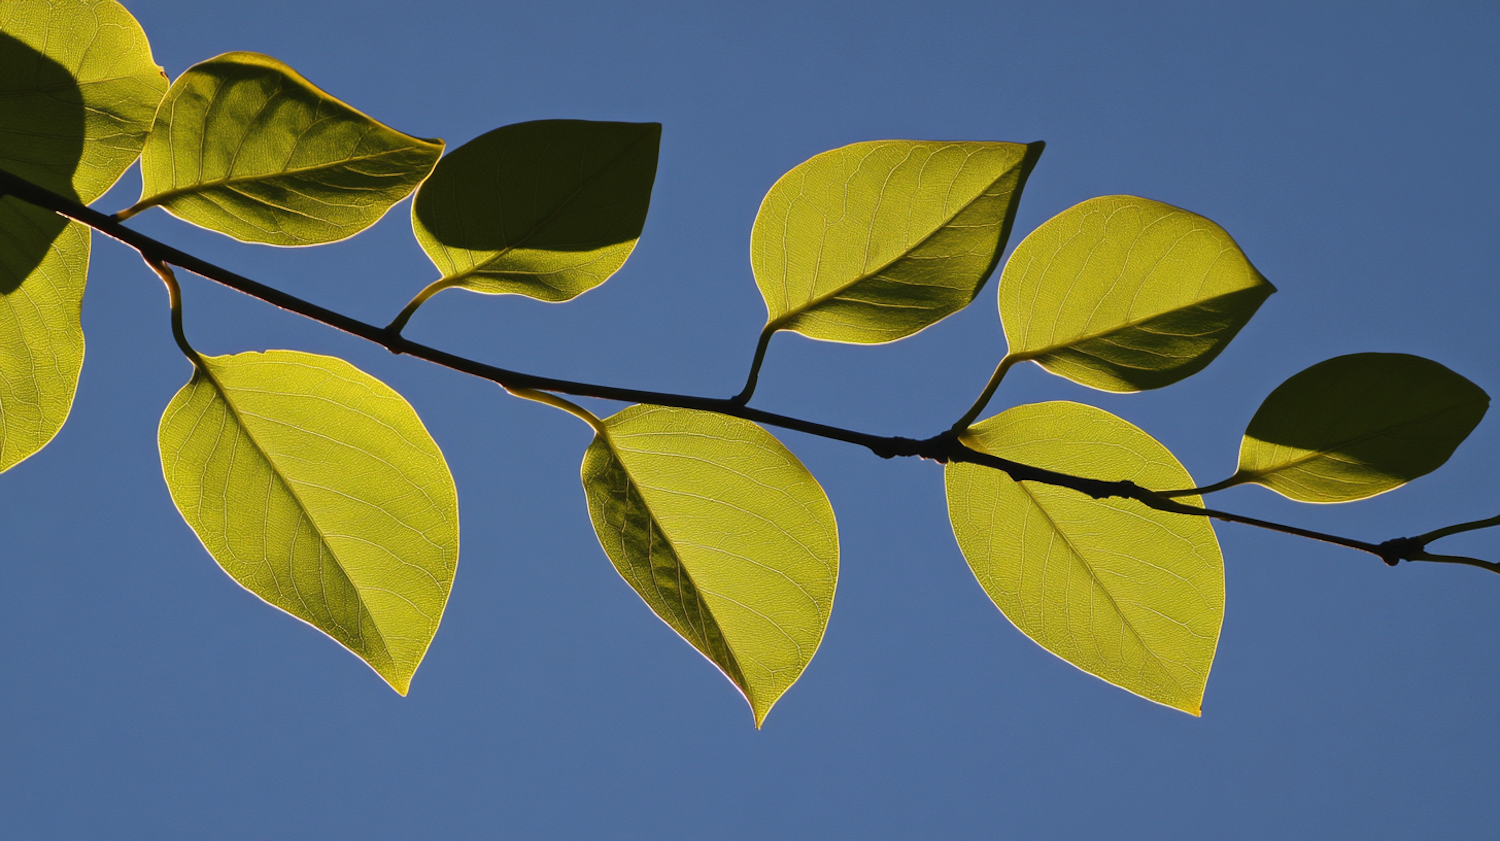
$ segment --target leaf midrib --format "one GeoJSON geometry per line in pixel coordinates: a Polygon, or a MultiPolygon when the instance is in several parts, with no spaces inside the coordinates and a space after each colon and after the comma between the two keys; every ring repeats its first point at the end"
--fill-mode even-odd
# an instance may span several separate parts
{"type": "Polygon", "coordinates": [[[241,430],[260,456],[272,469],[278,481],[296,501],[298,507],[317,534],[319,541],[326,549],[337,565],[341,573],[358,596],[361,611],[370,617],[372,627],[383,652],[393,665],[398,665],[396,659],[364,597],[363,591],[349,572],[338,552],[329,542],[323,528],[304,501],[294,485],[270,457],[267,450],[258,440],[242,414],[235,406],[222,382],[215,376],[206,362],[199,365],[199,370],[203,372],[217,392],[241,430]]]}
{"type": "Polygon", "coordinates": [[[1063,343],[1055,344],[1038,349],[1012,352],[1017,361],[1033,360],[1046,355],[1071,348],[1076,345],[1106,337],[1114,333],[1141,326],[1149,322],[1165,316],[1200,307],[1212,302],[1259,289],[1267,283],[1261,277],[1259,282],[1245,287],[1198,300],[1186,305],[1160,311],[1151,315],[1120,323],[1112,327],[1072,338],[1063,343]]]}
{"type": "MultiPolygon", "coordinates": [[[[1434,412],[1331,444],[1327,448],[1317,450],[1270,468],[1241,472],[1244,481],[1255,482],[1260,478],[1297,467],[1314,460],[1330,455],[1339,448],[1346,447],[1417,424],[1432,420],[1442,415],[1465,408],[1465,404],[1459,401],[1434,412]]],[[[1253,437],[1247,431],[1246,438],[1276,447],[1288,446],[1253,437]]],[[[1359,463],[1366,466],[1364,462],[1359,463]]]]}
{"type": "Polygon", "coordinates": [[[986,191],[1003,178],[1017,169],[1025,160],[1024,154],[1022,158],[1001,172],[972,197],[920,239],[905,250],[879,266],[821,295],[814,296],[802,304],[773,319],[768,325],[768,329],[777,329],[801,315],[842,294],[857,285],[877,276],[892,266],[908,258],[910,254],[923,246],[939,233],[947,229],[954,219],[982,198],[989,195],[986,191]]]}
{"type": "Polygon", "coordinates": [[[142,209],[161,205],[178,197],[245,183],[270,180],[281,177],[331,169],[350,164],[372,160],[429,146],[419,141],[402,147],[385,150],[377,153],[348,158],[324,164],[279,170],[275,172],[256,175],[236,176],[199,182],[186,186],[173,188],[143,199],[137,206],[142,209]]]}

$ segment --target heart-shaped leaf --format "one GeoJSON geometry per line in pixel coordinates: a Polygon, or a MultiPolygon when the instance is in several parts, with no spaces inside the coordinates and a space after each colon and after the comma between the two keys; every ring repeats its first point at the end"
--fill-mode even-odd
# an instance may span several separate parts
{"type": "Polygon", "coordinates": [[[290,246],[324,243],[350,237],[377,221],[393,204],[407,196],[431,171],[442,151],[443,142],[412,137],[385,126],[317,88],[285,64],[264,55],[236,51],[192,66],[170,86],[142,155],[143,193],[139,203],[117,215],[122,219],[156,205],[183,219],[244,241],[290,246]]]}
{"type": "Polygon", "coordinates": [[[749,421],[705,412],[652,406],[633,406],[597,424],[597,435],[585,455],[581,473],[591,518],[604,550],[622,576],[659,617],[723,671],[748,699],[758,728],[776,701],[799,677],[820,644],[830,613],[837,579],[838,543],[834,513],[819,484],[801,463],[769,433],[749,421]]]}
{"type": "MultiPolygon", "coordinates": [[[[1049,651],[1086,672],[1156,702],[1198,715],[1224,612],[1224,568],[1217,540],[1208,519],[1156,511],[1130,499],[1096,500],[1060,486],[1015,482],[999,470],[954,462],[945,469],[950,520],[962,552],[984,590],[1014,625],[1049,651]]],[[[1130,480],[1146,488],[1191,487],[1191,477],[1165,447],[1131,424],[1100,409],[1067,401],[1018,406],[968,429],[959,439],[971,448],[1022,463],[1106,481],[1130,480]]],[[[1200,505],[1196,496],[1183,501],[1200,505]]]]}
{"type": "Polygon", "coordinates": [[[1201,370],[1221,352],[1274,289],[1250,263],[1230,236],[1211,220],[1166,204],[1136,197],[1112,196],[1088,200],[1053,217],[1019,243],[1004,269],[998,290],[999,307],[1012,359],[1036,361],[1051,372],[1087,386],[1107,391],[1128,392],[1167,386],[1201,370]]]}
{"type": "Polygon", "coordinates": [[[159,439],[165,479],[177,508],[221,567],[237,582],[272,605],[316,627],[362,658],[402,696],[436,632],[452,585],[458,550],[458,514],[455,488],[443,456],[409,404],[386,385],[342,360],[290,350],[202,358],[189,383],[173,398],[162,418],[159,439]]]}
{"type": "Polygon", "coordinates": [[[1239,468],[1232,478],[1211,487],[1215,490],[1242,483],[1258,483],[1298,501],[1325,503],[1352,501],[1389,491],[1442,466],[1488,411],[1489,397],[1480,387],[1435,361],[1405,354],[1361,353],[1325,360],[1295,375],[1272,391],[1250,421],[1241,446],[1239,468]]]}
{"type": "Polygon", "coordinates": [[[90,251],[89,229],[84,226],[11,197],[0,199],[0,321],[0,473],[45,447],[61,428],[71,409],[84,356],[84,336],[80,319],[90,251]]]}
{"type": "Polygon", "coordinates": [[[1006,243],[1024,183],[1043,148],[1043,143],[875,141],[858,143],[818,155],[792,169],[772,186],[759,209],[752,232],[751,257],[754,276],[768,307],[766,334],[789,329],[817,339],[856,343],[878,343],[898,340],[933,324],[970,303],[991,274],[1006,243]]]}
{"type": "Polygon", "coordinates": [[[0,5],[0,166],[41,186],[89,204],[108,190],[138,156],[168,84],[162,69],[155,64],[146,37],[136,20],[114,0],[65,0],[59,2],[16,0],[0,5]]]}
{"type": "Polygon", "coordinates": [[[600,284],[622,266],[642,233],[656,171],[661,128],[659,124],[549,120],[503,126],[476,138],[443,157],[413,200],[413,228],[420,245],[443,274],[428,294],[455,286],[486,294],[519,294],[550,302],[565,301],[600,284]]]}

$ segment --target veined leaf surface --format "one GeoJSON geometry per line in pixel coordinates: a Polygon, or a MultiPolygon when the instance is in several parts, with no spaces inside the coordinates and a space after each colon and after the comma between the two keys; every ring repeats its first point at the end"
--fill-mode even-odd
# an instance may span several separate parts
{"type": "Polygon", "coordinates": [[[114,0],[8,0],[0,6],[0,166],[52,191],[92,202],[109,189],[140,153],[157,108],[167,88],[166,76],[153,60],[149,44],[137,21],[114,0]]]}
{"type": "Polygon", "coordinates": [[[419,243],[443,275],[438,284],[490,294],[518,294],[553,302],[567,300],[602,283],[623,265],[642,233],[656,171],[661,127],[655,123],[635,123],[545,120],[500,127],[467,143],[442,158],[413,200],[413,228],[419,243]]]}
{"type": "Polygon", "coordinates": [[[12,197],[0,198],[0,473],[43,448],[61,428],[71,409],[84,356],[84,336],[80,319],[90,251],[89,229],[12,197]]]}
{"type": "Polygon", "coordinates": [[[206,358],[165,410],[159,434],[164,476],[177,507],[222,569],[258,597],[321,630],[364,660],[402,696],[435,634],[452,585],[458,550],[458,514],[455,488],[443,456],[408,403],[387,386],[342,360],[288,350],[206,358]]]}
{"type": "Polygon", "coordinates": [[[856,343],[888,343],[916,332],[967,306],[990,276],[1006,243],[1024,183],[1043,148],[1042,143],[877,141],[854,144],[820,154],[789,171],[768,191],[755,220],[751,241],[752,268],[768,309],[768,331],[787,329],[818,339],[856,343]]]}
{"type": "Polygon", "coordinates": [[[1326,503],[1358,500],[1391,490],[1442,466],[1488,411],[1489,397],[1480,387],[1435,361],[1405,354],[1361,353],[1328,359],[1295,375],[1273,390],[1250,421],[1241,447],[1239,468],[1234,476],[1214,488],[1256,482],[1298,501],[1326,503]]]}
{"type": "Polygon", "coordinates": [[[182,219],[244,241],[291,246],[323,243],[350,237],[377,221],[393,204],[410,194],[432,169],[443,149],[442,141],[412,137],[385,126],[317,88],[285,64],[264,55],[236,51],[192,66],[172,84],[159,110],[142,156],[143,194],[139,203],[119,215],[123,218],[152,206],[160,206],[182,219]]]}
{"type": "MultiPolygon", "coordinates": [[[[1071,490],[1042,484],[1014,482],[1000,470],[954,462],[945,469],[950,520],[962,552],[984,590],[1014,625],[1049,651],[1086,672],[1156,702],[1198,715],[1224,612],[1224,569],[1219,546],[1208,519],[1156,511],[1129,499],[1096,500],[1071,490]]],[[[1067,401],[1018,406],[968,429],[959,439],[971,448],[1026,464],[1107,481],[1130,480],[1148,489],[1191,487],[1191,477],[1164,446],[1131,424],[1100,409],[1067,401]]],[[[1183,502],[1202,504],[1193,496],[1183,502]]]]}
{"type": "Polygon", "coordinates": [[[1099,390],[1128,392],[1167,386],[1201,370],[1214,359],[1274,290],[1224,230],[1206,218],[1160,202],[1126,196],[1111,196],[1087,200],[1051,218],[1019,243],[1002,273],[998,295],[1000,313],[1013,358],[1034,360],[1053,373],[1099,390]]]}
{"type": "Polygon", "coordinates": [[[748,699],[758,728],[773,705],[800,675],[820,644],[831,610],[839,566],[837,532],[833,511],[820,486],[806,468],[769,433],[749,421],[699,411],[640,405],[606,418],[585,456],[581,473],[591,517],[603,548],[619,572],[659,617],[723,671],[748,699]]]}

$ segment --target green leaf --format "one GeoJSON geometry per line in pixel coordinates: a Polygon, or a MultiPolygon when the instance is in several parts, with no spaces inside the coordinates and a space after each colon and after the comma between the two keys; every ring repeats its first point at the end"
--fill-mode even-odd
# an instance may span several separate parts
{"type": "Polygon", "coordinates": [[[403,696],[436,631],[452,585],[458,550],[458,514],[455,488],[443,456],[409,404],[387,386],[340,359],[280,350],[202,359],[189,383],[170,401],[158,432],[165,479],[178,509],[220,566],[237,582],[272,605],[316,627],[360,657],[403,696]]]}
{"type": "Polygon", "coordinates": [[[757,214],[750,243],[754,276],[768,307],[766,334],[785,328],[816,339],[856,343],[887,343],[915,333],[968,305],[990,276],[1007,241],[1023,186],[1042,149],[1043,143],[878,141],[858,143],[818,155],[791,170],[773,185],[757,214]]]}
{"type": "Polygon", "coordinates": [[[832,509],[820,486],[806,468],[769,433],[749,421],[705,412],[650,406],[633,406],[599,423],[595,439],[586,452],[581,472],[591,518],[604,550],[620,574],[660,618],[724,672],[746,697],[758,728],[773,705],[801,674],[821,642],[831,609],[837,577],[838,553],[837,530],[832,509]]]}
{"type": "Polygon", "coordinates": [[[1270,394],[1250,421],[1241,446],[1239,468],[1232,478],[1212,487],[1216,489],[1242,483],[1258,483],[1298,501],[1328,503],[1358,500],[1389,491],[1440,467],[1483,418],[1490,401],[1483,389],[1437,362],[1406,354],[1362,353],[1327,359],[1291,377],[1270,394]]]}
{"type": "Polygon", "coordinates": [[[418,192],[413,204],[413,229],[422,248],[442,273],[438,288],[457,287],[488,294],[518,294],[552,302],[568,300],[604,282],[623,265],[642,233],[656,171],[661,127],[656,123],[589,122],[576,120],[545,120],[501,127],[472,140],[444,157],[418,192]]]}
{"type": "MultiPolygon", "coordinates": [[[[1086,672],[1156,702],[1198,715],[1224,613],[1224,569],[1219,546],[1208,519],[1156,511],[1130,499],[1095,500],[1072,490],[1044,484],[1015,482],[999,470],[954,462],[945,469],[950,520],[961,549],[981,586],[1014,625],[1049,651],[1086,672]]],[[[1106,481],[1130,480],[1149,489],[1191,487],[1192,479],[1166,448],[1135,426],[1100,409],[1067,401],[1018,406],[967,430],[959,440],[971,448],[1022,463],[1106,481]]],[[[1182,501],[1201,505],[1196,496],[1182,501]]]]}
{"type": "MultiPolygon", "coordinates": [[[[137,22],[116,2],[9,0],[0,5],[0,167],[53,191],[88,202],[105,193],[136,158],[167,83],[137,22]]],[[[84,355],[84,339],[80,319],[90,248],[88,228],[14,198],[0,198],[0,473],[45,447],[64,424],[73,402],[84,355]]]]}
{"type": "Polygon", "coordinates": [[[114,0],[9,0],[0,6],[0,166],[52,191],[92,202],[108,190],[139,155],[168,82],[160,67],[155,64],[146,37],[133,17],[114,0]]]}
{"type": "Polygon", "coordinates": [[[84,356],[84,336],[80,321],[90,250],[89,229],[12,197],[0,198],[0,472],[7,470],[45,446],[61,428],[71,409],[84,356]]]}
{"type": "Polygon", "coordinates": [[[1114,196],[1090,199],[1051,218],[1018,245],[1002,273],[998,295],[1000,313],[1013,359],[1036,361],[1052,373],[1100,390],[1128,392],[1167,386],[1203,369],[1222,351],[1274,289],[1250,263],[1230,236],[1211,220],[1166,204],[1136,197],[1114,196]]]}
{"type": "Polygon", "coordinates": [[[391,129],[332,97],[277,60],[254,53],[236,51],[194,65],[173,83],[159,111],[142,157],[143,199],[119,215],[123,219],[150,206],[160,206],[182,219],[244,241],[282,245],[311,245],[350,237],[377,221],[393,204],[410,194],[432,169],[443,149],[442,141],[419,139],[391,129]]]}

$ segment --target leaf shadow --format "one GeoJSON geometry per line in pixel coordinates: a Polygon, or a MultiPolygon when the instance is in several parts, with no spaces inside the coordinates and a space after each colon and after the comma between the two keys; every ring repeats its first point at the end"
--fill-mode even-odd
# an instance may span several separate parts
{"type": "MultiPolygon", "coordinates": [[[[83,156],[86,112],[82,90],[70,70],[14,36],[0,32],[0,167],[55,192],[78,199],[72,182],[83,156]]],[[[0,198],[0,296],[14,292],[46,257],[52,245],[69,224],[66,219],[10,196],[0,198]]]]}

